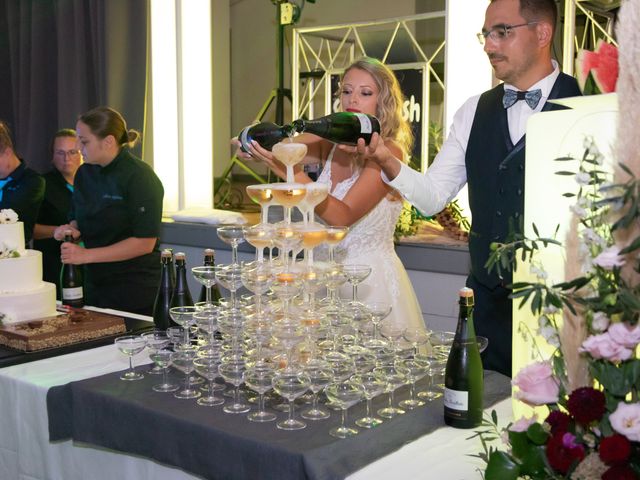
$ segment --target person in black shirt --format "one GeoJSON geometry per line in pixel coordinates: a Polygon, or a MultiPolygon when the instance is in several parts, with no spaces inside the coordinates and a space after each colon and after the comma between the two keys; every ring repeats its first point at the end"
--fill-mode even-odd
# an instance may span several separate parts
{"type": "Polygon", "coordinates": [[[58,240],[63,240],[65,230],[71,229],[74,239],[82,238],[85,247],[66,241],[61,246],[62,263],[85,264],[85,304],[151,315],[159,280],[160,266],[158,244],[162,217],[163,186],[151,168],[127,150],[139,140],[139,132],[128,129],[122,115],[109,107],[98,107],[80,116],[76,128],[85,163],[77,171],[69,224],[58,227],[53,236],[58,240]]]}
{"type": "Polygon", "coordinates": [[[55,133],[51,146],[53,170],[44,175],[46,183],[44,199],[40,208],[37,221],[34,230],[34,248],[43,252],[43,280],[57,285],[57,298],[61,298],[59,279],[61,267],[60,254],[60,243],[53,238],[54,231],[58,226],[68,223],[74,185],[74,178],[77,170],[82,163],[82,156],[77,143],[77,136],[74,129],[62,129],[55,133]]]}
{"type": "Polygon", "coordinates": [[[45,182],[43,178],[32,170],[25,166],[24,162],[19,159],[15,153],[9,130],[5,123],[0,120],[0,209],[13,209],[18,216],[19,220],[23,222],[26,242],[31,240],[39,209],[44,196],[45,182]]]}

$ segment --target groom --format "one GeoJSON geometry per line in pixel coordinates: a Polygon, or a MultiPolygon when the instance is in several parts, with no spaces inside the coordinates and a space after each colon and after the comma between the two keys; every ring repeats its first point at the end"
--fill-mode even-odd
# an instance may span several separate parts
{"type": "Polygon", "coordinates": [[[499,278],[494,271],[490,273],[485,268],[491,243],[504,241],[511,227],[522,229],[524,207],[525,129],[528,118],[534,113],[556,108],[546,100],[581,95],[575,79],[560,72],[558,63],[552,59],[551,51],[557,18],[555,0],[492,0],[486,11],[482,32],[478,36],[491,63],[496,77],[505,82],[481,95],[470,98],[455,114],[450,133],[433,164],[424,175],[410,168],[392,156],[377,135],[367,149],[362,139],[357,146],[358,153],[370,157],[381,167],[383,179],[426,215],[438,213],[467,182],[472,219],[469,243],[471,271],[466,284],[474,290],[476,307],[474,315],[476,334],[489,337],[489,345],[483,356],[484,367],[511,376],[512,342],[512,302],[509,297],[511,278],[499,278]]]}

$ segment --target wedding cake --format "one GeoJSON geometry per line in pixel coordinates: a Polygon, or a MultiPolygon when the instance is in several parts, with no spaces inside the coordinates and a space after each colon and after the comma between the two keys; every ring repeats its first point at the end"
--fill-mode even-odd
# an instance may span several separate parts
{"type": "Polygon", "coordinates": [[[42,281],[42,252],[25,248],[24,227],[13,210],[0,210],[0,322],[6,325],[56,315],[56,289],[54,284],[42,281]]]}

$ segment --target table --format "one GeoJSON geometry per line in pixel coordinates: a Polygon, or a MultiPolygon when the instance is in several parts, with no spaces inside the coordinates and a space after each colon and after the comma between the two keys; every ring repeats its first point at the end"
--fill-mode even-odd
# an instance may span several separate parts
{"type": "MultiPolygon", "coordinates": [[[[128,361],[113,345],[0,369],[0,440],[0,479],[36,480],[55,479],[73,480],[127,478],[135,479],[176,480],[200,478],[180,470],[144,458],[67,441],[52,443],[48,442],[48,422],[46,410],[46,394],[49,387],[125,369],[128,361]]],[[[467,440],[472,431],[443,428],[406,445],[399,450],[374,462],[349,476],[350,480],[373,480],[394,477],[403,479],[420,478],[446,479],[450,480],[480,478],[477,469],[483,465],[479,459],[466,456],[480,451],[480,442],[467,440]]],[[[510,417],[511,402],[507,399],[496,406],[501,420],[505,423],[510,417]]]]}

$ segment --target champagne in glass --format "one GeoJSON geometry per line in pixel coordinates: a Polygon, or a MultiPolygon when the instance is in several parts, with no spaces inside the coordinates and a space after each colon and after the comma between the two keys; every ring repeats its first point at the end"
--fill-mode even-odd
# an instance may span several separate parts
{"type": "Polygon", "coordinates": [[[272,151],[277,160],[278,160],[286,166],[287,174],[287,183],[294,183],[295,180],[293,167],[297,164],[300,163],[307,153],[307,145],[300,143],[294,143],[290,141],[288,142],[281,142],[273,146],[272,151]]]}
{"type": "Polygon", "coordinates": [[[305,259],[308,266],[313,266],[313,249],[324,242],[327,237],[327,230],[321,225],[314,222],[305,226],[300,230],[302,235],[302,245],[305,250],[305,259]]]}
{"type": "Polygon", "coordinates": [[[349,228],[345,226],[328,226],[327,229],[327,236],[326,240],[325,240],[329,247],[329,262],[335,262],[334,253],[335,247],[344,239],[348,232],[349,228]]]}
{"type": "Polygon", "coordinates": [[[313,223],[315,220],[315,208],[327,198],[329,191],[329,185],[324,183],[311,183],[306,185],[307,189],[307,193],[303,201],[297,207],[303,212],[303,218],[305,223],[313,223]]]}
{"type": "Polygon", "coordinates": [[[257,203],[261,206],[261,223],[264,224],[268,223],[268,208],[273,202],[272,184],[258,184],[256,185],[250,185],[246,187],[246,191],[251,200],[257,203]]]}
{"type": "Polygon", "coordinates": [[[275,184],[272,191],[273,192],[274,202],[284,207],[285,220],[283,221],[287,224],[291,224],[291,208],[299,204],[305,198],[307,189],[304,184],[289,183],[287,184],[275,184]]]}
{"type": "Polygon", "coordinates": [[[255,248],[256,248],[256,261],[262,263],[264,260],[263,248],[269,248],[274,234],[274,229],[270,224],[261,223],[245,229],[244,235],[245,240],[255,248]]]}

